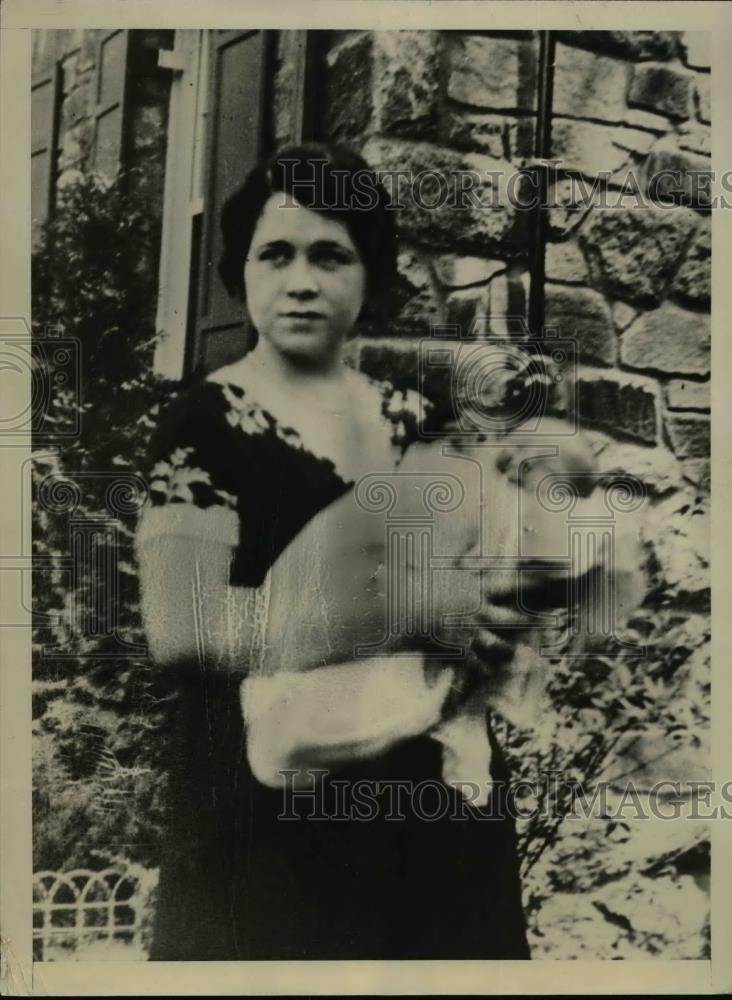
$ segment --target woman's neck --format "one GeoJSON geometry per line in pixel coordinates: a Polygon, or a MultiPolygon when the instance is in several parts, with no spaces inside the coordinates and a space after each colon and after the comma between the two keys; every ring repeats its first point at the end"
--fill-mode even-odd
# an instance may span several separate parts
{"type": "Polygon", "coordinates": [[[333,386],[341,384],[347,375],[341,351],[320,362],[302,362],[288,358],[275,349],[266,341],[261,338],[248,356],[251,362],[255,364],[271,377],[284,386],[289,386],[296,390],[301,386],[308,386],[310,392],[314,385],[333,386]]]}
{"type": "Polygon", "coordinates": [[[298,412],[303,408],[324,414],[343,416],[350,410],[351,404],[352,387],[347,368],[340,354],[324,365],[301,365],[283,356],[265,341],[260,340],[255,347],[243,360],[244,368],[249,369],[250,375],[260,386],[263,380],[276,395],[280,397],[287,412],[292,408],[298,412]]]}

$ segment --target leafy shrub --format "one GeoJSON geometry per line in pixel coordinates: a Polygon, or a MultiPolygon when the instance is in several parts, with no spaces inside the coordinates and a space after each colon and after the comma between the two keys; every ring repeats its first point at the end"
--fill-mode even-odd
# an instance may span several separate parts
{"type": "Polygon", "coordinates": [[[45,226],[32,262],[32,327],[38,366],[46,364],[43,346],[56,331],[77,341],[81,367],[80,393],[72,385],[53,392],[47,402],[41,432],[34,447],[34,650],[33,673],[34,727],[34,847],[36,867],[58,869],[79,865],[103,866],[119,857],[152,865],[160,817],[161,770],[157,765],[157,705],[140,622],[138,588],[134,564],[135,479],[143,465],[156,411],[175,388],[153,374],[160,224],[136,195],[139,174],[128,172],[110,184],[86,174],[64,192],[56,214],[45,226]],[[49,501],[48,483],[56,481],[78,485],[78,502],[73,508],[49,501]],[[73,530],[89,534],[89,558],[75,561],[75,577],[69,575],[73,530]],[[132,483],[124,502],[110,512],[108,489],[132,483]],[[47,434],[72,429],[78,420],[79,433],[72,437],[60,436],[47,447],[47,434]],[[135,656],[121,648],[114,631],[127,643],[136,644],[135,656]]]}

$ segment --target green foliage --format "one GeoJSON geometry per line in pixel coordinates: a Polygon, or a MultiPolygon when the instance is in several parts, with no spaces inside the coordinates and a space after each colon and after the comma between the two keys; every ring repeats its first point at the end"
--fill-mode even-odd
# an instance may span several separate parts
{"type": "Polygon", "coordinates": [[[59,437],[48,448],[43,437],[34,450],[34,761],[34,851],[36,868],[101,867],[120,858],[152,865],[160,820],[161,769],[157,765],[160,712],[151,666],[145,657],[133,547],[136,499],[133,488],[127,495],[132,503],[109,511],[109,485],[129,483],[142,471],[156,411],[174,388],[153,375],[159,241],[159,222],[136,196],[139,175],[128,172],[109,185],[89,174],[65,190],[56,214],[46,225],[32,262],[34,349],[41,379],[51,387],[53,370],[43,371],[55,333],[75,341],[81,367],[81,379],[39,400],[45,409],[42,433],[67,431],[78,422],[79,434],[59,437]],[[73,528],[109,525],[90,541],[90,558],[76,562],[76,576],[69,576],[73,528]],[[43,482],[74,482],[79,488],[77,505],[50,503],[43,482]],[[120,646],[118,637],[137,646],[132,655],[120,646]],[[112,573],[99,572],[106,563],[112,573]]]}
{"type": "MultiPolygon", "coordinates": [[[[520,731],[499,721],[499,737],[505,744],[514,776],[537,791],[525,808],[526,820],[520,822],[522,866],[529,915],[536,914],[556,890],[583,893],[596,876],[591,867],[598,864],[597,851],[565,857],[572,834],[564,828],[564,818],[573,812],[576,794],[571,785],[580,786],[589,801],[600,784],[609,782],[619,790],[630,781],[641,791],[658,779],[686,781],[706,776],[707,769],[695,770],[708,748],[710,716],[710,634],[708,589],[690,593],[665,574],[647,537],[647,576],[651,585],[643,605],[633,615],[619,638],[645,648],[644,656],[604,648],[578,659],[558,656],[550,660],[549,698],[551,709],[535,732],[520,731]],[[641,759],[653,761],[656,755],[647,756],[649,744],[657,755],[657,763],[647,768],[634,757],[634,746],[645,746],[641,759]],[[673,772],[673,758],[682,762],[682,774],[673,772]]],[[[709,496],[698,496],[687,505],[681,493],[677,502],[685,528],[708,511],[709,496]]],[[[612,844],[609,840],[597,882],[616,877],[612,844]]],[[[695,553],[682,548],[684,532],[679,532],[676,550],[692,567],[695,553]]],[[[647,532],[653,538],[656,525],[647,532]]]]}

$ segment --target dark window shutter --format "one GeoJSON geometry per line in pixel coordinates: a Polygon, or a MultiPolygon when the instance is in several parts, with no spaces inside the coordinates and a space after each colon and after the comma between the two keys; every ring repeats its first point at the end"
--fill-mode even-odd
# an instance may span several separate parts
{"type": "Polygon", "coordinates": [[[60,68],[55,62],[51,70],[32,83],[31,98],[31,193],[32,245],[36,246],[42,224],[46,221],[53,209],[58,148],[59,105],[60,87],[60,68]]]}
{"type": "Polygon", "coordinates": [[[126,130],[126,94],[128,82],[128,68],[129,30],[115,30],[104,33],[100,36],[97,53],[94,89],[94,169],[112,179],[123,161],[126,130]]]}
{"type": "Polygon", "coordinates": [[[196,301],[197,318],[188,352],[188,371],[201,367],[208,371],[238,358],[246,349],[248,335],[242,304],[230,299],[218,277],[217,265],[221,250],[219,218],[224,201],[245,179],[253,166],[269,149],[269,88],[271,37],[269,31],[214,31],[210,62],[210,87],[205,194],[201,236],[196,301]]]}
{"type": "Polygon", "coordinates": [[[322,131],[322,113],[325,105],[324,84],[324,68],[331,35],[328,30],[297,30],[298,43],[295,47],[295,62],[292,75],[292,99],[291,118],[293,125],[289,141],[296,143],[320,140],[324,138],[322,131]]]}

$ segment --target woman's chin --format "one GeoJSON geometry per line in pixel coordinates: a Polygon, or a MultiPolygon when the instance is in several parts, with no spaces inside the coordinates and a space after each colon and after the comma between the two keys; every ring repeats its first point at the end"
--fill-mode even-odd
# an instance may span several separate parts
{"type": "Polygon", "coordinates": [[[287,359],[296,362],[315,364],[321,363],[327,360],[333,352],[330,349],[322,344],[315,341],[306,341],[302,340],[281,347],[281,354],[287,359]]]}
{"type": "Polygon", "coordinates": [[[272,341],[272,345],[283,358],[294,362],[316,364],[326,362],[337,353],[337,346],[333,344],[329,338],[323,336],[317,331],[293,331],[279,336],[272,341]]]}

